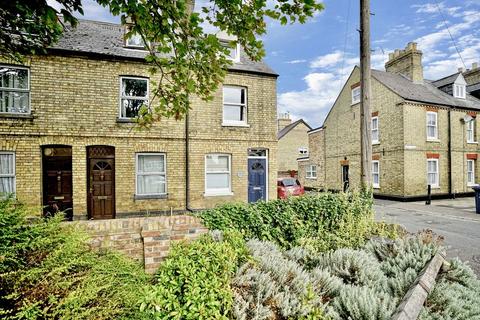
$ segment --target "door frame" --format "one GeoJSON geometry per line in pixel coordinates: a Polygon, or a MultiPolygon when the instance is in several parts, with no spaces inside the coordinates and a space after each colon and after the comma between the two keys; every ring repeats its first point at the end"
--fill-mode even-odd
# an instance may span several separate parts
{"type": "Polygon", "coordinates": [[[265,201],[269,201],[269,149],[265,148],[248,148],[251,149],[265,150],[265,156],[248,156],[247,159],[247,175],[246,173],[247,179],[247,202],[248,200],[248,175],[249,169],[248,160],[251,159],[265,159],[266,161],[266,184],[265,186],[266,190],[265,197],[265,201]]]}
{"type": "Polygon", "coordinates": [[[91,207],[90,182],[90,159],[100,159],[104,158],[108,159],[112,159],[113,163],[112,186],[113,207],[112,208],[113,212],[113,216],[112,220],[116,218],[116,171],[115,154],[116,149],[114,146],[106,145],[90,145],[86,147],[86,187],[86,192],[87,198],[86,196],[87,208],[87,219],[93,219],[92,211],[91,207]],[[90,157],[90,149],[94,148],[97,147],[107,147],[113,149],[113,155],[104,156],[100,157],[90,157]]]}

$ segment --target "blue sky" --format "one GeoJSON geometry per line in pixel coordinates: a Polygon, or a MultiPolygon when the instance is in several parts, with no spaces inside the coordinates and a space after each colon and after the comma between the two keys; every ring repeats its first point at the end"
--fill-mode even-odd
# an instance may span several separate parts
{"type": "MultiPolygon", "coordinates": [[[[278,80],[278,112],[289,112],[294,119],[303,118],[314,127],[321,125],[326,114],[333,103],[344,82],[354,65],[358,63],[358,50],[359,0],[324,0],[325,9],[304,25],[281,26],[275,22],[269,24],[268,34],[263,37],[267,52],[266,61],[280,76],[278,80]]],[[[464,66],[446,28],[447,25],[467,68],[471,67],[472,62],[480,62],[480,0],[371,0],[372,15],[371,20],[372,66],[377,69],[382,69],[389,52],[395,49],[403,49],[409,41],[416,41],[423,52],[424,76],[428,79],[437,79],[455,72],[460,67],[464,66]]],[[[85,0],[84,4],[85,18],[96,20],[118,22],[118,17],[112,17],[106,9],[99,6],[91,0],[85,0]]]]}

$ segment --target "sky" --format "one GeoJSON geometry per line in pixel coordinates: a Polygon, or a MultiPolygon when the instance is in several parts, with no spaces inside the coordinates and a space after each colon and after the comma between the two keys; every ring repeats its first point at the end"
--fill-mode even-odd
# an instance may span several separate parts
{"type": "MultiPolygon", "coordinates": [[[[325,117],[354,66],[358,64],[359,46],[359,0],[324,0],[325,9],[306,23],[283,26],[273,21],[268,22],[268,34],[262,36],[266,50],[265,60],[279,75],[277,86],[278,112],[289,112],[293,120],[303,118],[313,127],[321,126],[325,117]]],[[[429,79],[438,79],[456,72],[459,67],[470,68],[473,62],[480,62],[480,0],[371,0],[371,30],[372,68],[383,70],[389,53],[396,49],[403,49],[409,41],[415,41],[423,52],[424,78],[429,79]]],[[[84,0],[84,18],[102,21],[118,22],[120,18],[111,16],[108,10],[100,6],[91,0],[84,0]]]]}

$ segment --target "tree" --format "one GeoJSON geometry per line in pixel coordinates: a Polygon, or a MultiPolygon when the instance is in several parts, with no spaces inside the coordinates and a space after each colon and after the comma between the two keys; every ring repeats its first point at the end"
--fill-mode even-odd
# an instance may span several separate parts
{"type": "MultiPolygon", "coordinates": [[[[240,44],[247,55],[254,61],[260,60],[265,54],[263,43],[258,37],[266,33],[266,19],[270,18],[284,24],[298,22],[303,23],[316,12],[323,9],[323,5],[315,0],[205,0],[200,12],[192,11],[193,0],[128,0],[95,0],[101,5],[108,8],[113,15],[120,15],[122,22],[130,26],[126,36],[140,35],[149,52],[145,60],[151,64],[151,74],[158,74],[160,80],[152,85],[154,99],[140,110],[138,123],[146,127],[163,117],[174,117],[180,120],[190,109],[189,97],[195,95],[206,101],[211,100],[214,92],[222,81],[231,62],[227,57],[228,49],[223,46],[214,34],[209,34],[204,31],[204,26],[208,24],[235,37],[231,45],[240,44]]],[[[61,36],[66,24],[76,26],[77,20],[73,14],[83,14],[81,0],[56,0],[61,9],[55,9],[45,0],[19,0],[17,1],[3,1],[0,5],[0,51],[7,58],[19,60],[25,55],[42,53],[61,36]],[[57,17],[61,14],[63,19],[57,17]]]]}

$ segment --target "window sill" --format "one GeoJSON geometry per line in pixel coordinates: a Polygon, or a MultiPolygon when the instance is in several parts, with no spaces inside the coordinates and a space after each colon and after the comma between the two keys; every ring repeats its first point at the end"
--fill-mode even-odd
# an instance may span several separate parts
{"type": "Polygon", "coordinates": [[[356,102],[352,102],[351,105],[351,106],[355,106],[361,103],[360,102],[360,101],[356,102]]]}
{"type": "Polygon", "coordinates": [[[440,143],[440,140],[438,139],[431,138],[427,138],[426,142],[427,140],[427,142],[440,143]]]}
{"type": "Polygon", "coordinates": [[[317,180],[317,177],[306,177],[306,179],[313,180],[317,180]]]}
{"type": "Polygon", "coordinates": [[[373,189],[380,189],[380,186],[378,185],[373,185],[373,189]]]}
{"type": "Polygon", "coordinates": [[[249,128],[250,126],[249,124],[245,123],[235,123],[223,122],[222,125],[222,127],[238,127],[249,128]]]}
{"type": "Polygon", "coordinates": [[[372,141],[372,145],[379,145],[380,143],[380,141],[372,141]]]}
{"type": "Polygon", "coordinates": [[[467,141],[467,144],[478,144],[478,142],[476,141],[467,141]]]}
{"type": "Polygon", "coordinates": [[[32,119],[34,118],[32,114],[31,113],[27,114],[13,113],[0,113],[0,118],[4,118],[21,119],[32,119]]]}
{"type": "Polygon", "coordinates": [[[235,194],[232,192],[205,192],[204,195],[204,197],[209,197],[226,196],[232,196],[235,194]]]}
{"type": "Polygon", "coordinates": [[[468,184],[467,182],[467,187],[472,187],[480,185],[476,183],[471,184],[471,183],[468,184]]]}
{"type": "Polygon", "coordinates": [[[134,200],[142,200],[159,199],[166,199],[168,198],[168,194],[160,194],[156,195],[134,195],[134,200]]]}
{"type": "Polygon", "coordinates": [[[136,121],[136,119],[134,118],[117,118],[116,121],[118,123],[135,123],[136,121]]]}
{"type": "MultiPolygon", "coordinates": [[[[440,186],[433,186],[432,184],[431,189],[440,189],[440,186]]],[[[427,186],[428,186],[428,185],[427,184],[427,186]]]]}

